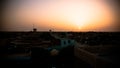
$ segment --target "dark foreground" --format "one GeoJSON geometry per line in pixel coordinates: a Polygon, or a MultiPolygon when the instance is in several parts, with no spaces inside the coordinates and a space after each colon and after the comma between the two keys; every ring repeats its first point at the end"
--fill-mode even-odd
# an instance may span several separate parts
{"type": "Polygon", "coordinates": [[[1,36],[0,41],[0,65],[8,66],[16,66],[14,65],[21,66],[32,66],[42,68],[118,68],[120,60],[119,62],[120,41],[120,32],[66,32],[54,32],[51,34],[48,32],[1,32],[0,35],[1,36]],[[67,42],[69,43],[62,43],[63,40],[74,40],[76,42],[67,46],[66,45],[70,43],[70,41],[67,42]],[[65,46],[67,47],[62,47],[63,45],[65,46]],[[54,51],[54,48],[55,49],[57,50],[54,51]],[[55,37],[58,36],[59,38],[55,37]],[[57,46],[59,47],[56,47],[57,46]],[[53,50],[53,53],[52,51],[53,50]]]}

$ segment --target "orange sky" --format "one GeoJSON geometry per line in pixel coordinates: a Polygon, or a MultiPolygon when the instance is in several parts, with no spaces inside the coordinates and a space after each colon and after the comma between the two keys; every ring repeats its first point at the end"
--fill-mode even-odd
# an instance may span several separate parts
{"type": "Polygon", "coordinates": [[[11,2],[6,9],[4,17],[5,25],[5,30],[12,31],[27,31],[32,29],[33,24],[34,24],[36,28],[40,31],[47,31],[50,29],[54,30],[55,31],[114,31],[116,19],[116,17],[112,7],[104,0],[45,0],[47,1],[41,0],[24,0],[20,2],[11,2]]]}

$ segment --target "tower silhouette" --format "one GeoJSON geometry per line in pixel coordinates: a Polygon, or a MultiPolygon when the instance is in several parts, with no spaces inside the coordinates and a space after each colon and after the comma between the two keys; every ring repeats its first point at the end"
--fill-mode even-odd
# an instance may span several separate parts
{"type": "Polygon", "coordinates": [[[37,27],[36,29],[33,23],[33,32],[37,32],[37,27]]]}

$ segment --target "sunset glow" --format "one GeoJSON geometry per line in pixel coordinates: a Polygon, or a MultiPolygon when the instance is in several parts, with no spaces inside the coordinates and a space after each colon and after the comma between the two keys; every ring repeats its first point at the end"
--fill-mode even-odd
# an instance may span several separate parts
{"type": "Polygon", "coordinates": [[[110,5],[105,2],[105,0],[69,0],[71,1],[65,0],[55,0],[57,1],[51,0],[23,0],[19,3],[13,2],[13,3],[6,5],[10,8],[6,8],[4,19],[5,23],[5,30],[12,31],[16,31],[28,30],[32,29],[32,24],[35,24],[35,27],[40,31],[45,31],[51,29],[57,31],[112,31],[115,26],[116,18],[113,10],[110,6],[110,5]]]}

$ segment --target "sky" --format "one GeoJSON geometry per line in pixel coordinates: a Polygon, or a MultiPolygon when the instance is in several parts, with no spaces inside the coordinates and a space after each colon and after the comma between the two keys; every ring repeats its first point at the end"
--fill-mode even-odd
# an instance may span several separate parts
{"type": "Polygon", "coordinates": [[[119,31],[118,29],[120,21],[119,22],[120,18],[118,17],[119,11],[118,10],[117,0],[6,0],[5,4],[2,7],[4,12],[3,13],[3,19],[2,17],[3,22],[2,26],[3,26],[2,30],[5,31],[30,31],[34,27],[38,29],[38,31],[47,31],[51,29],[51,30],[56,31],[119,31]]]}

